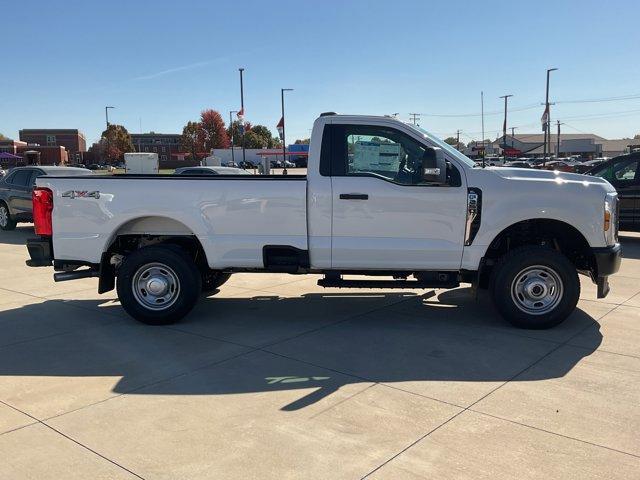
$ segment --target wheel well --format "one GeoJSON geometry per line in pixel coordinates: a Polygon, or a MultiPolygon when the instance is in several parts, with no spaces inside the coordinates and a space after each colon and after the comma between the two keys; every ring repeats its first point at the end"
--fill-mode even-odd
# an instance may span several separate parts
{"type": "Polygon", "coordinates": [[[516,223],[506,228],[492,241],[483,258],[479,278],[479,286],[485,289],[488,285],[492,269],[498,259],[512,249],[527,245],[533,245],[546,246],[562,253],[572,262],[579,272],[591,272],[594,268],[594,258],[587,240],[575,227],[562,221],[546,219],[531,219],[516,223]]]}
{"type": "Polygon", "coordinates": [[[121,262],[128,254],[141,248],[152,245],[159,245],[179,248],[189,255],[203,275],[210,271],[204,250],[201,243],[195,235],[161,235],[139,234],[122,234],[115,237],[107,250],[103,253],[100,265],[99,293],[104,293],[113,289],[115,284],[115,278],[121,262]]]}

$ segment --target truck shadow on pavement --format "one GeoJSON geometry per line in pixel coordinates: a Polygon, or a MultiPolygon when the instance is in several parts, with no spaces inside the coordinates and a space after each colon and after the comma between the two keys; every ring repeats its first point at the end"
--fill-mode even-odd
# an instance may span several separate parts
{"type": "MultiPolygon", "coordinates": [[[[300,397],[278,408],[287,411],[297,410],[317,402],[347,384],[377,382],[400,385],[410,391],[459,404],[469,403],[464,395],[459,397],[460,384],[494,382],[495,387],[518,376],[517,381],[535,381],[562,377],[601,344],[600,324],[579,308],[561,326],[545,331],[516,330],[497,316],[484,297],[477,302],[467,289],[421,295],[390,292],[368,294],[348,293],[311,293],[293,297],[266,295],[203,299],[189,317],[173,327],[144,326],[125,316],[118,302],[91,300],[50,300],[0,312],[0,398],[7,394],[22,395],[15,377],[118,377],[111,392],[141,395],[221,395],[300,390],[300,397]],[[566,341],[580,333],[580,346],[566,346],[566,341]]],[[[45,395],[73,395],[55,389],[45,395]]],[[[29,382],[30,389],[38,390],[38,382],[29,382]]]]}

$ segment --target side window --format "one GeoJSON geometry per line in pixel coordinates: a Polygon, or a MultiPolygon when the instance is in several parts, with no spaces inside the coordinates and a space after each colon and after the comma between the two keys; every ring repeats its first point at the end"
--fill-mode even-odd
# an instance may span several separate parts
{"type": "Polygon", "coordinates": [[[613,183],[628,182],[636,181],[636,174],[638,167],[639,160],[633,160],[635,161],[630,161],[615,163],[608,165],[596,173],[595,174],[596,176],[601,177],[613,183]]]}
{"type": "Polygon", "coordinates": [[[10,180],[13,185],[20,187],[25,187],[29,185],[29,181],[31,177],[32,171],[31,169],[27,169],[23,170],[20,170],[16,172],[10,180]]]}
{"type": "MultiPolygon", "coordinates": [[[[422,166],[427,147],[405,134],[392,128],[376,126],[356,125],[333,125],[331,143],[331,175],[338,176],[372,176],[403,185],[429,185],[423,179],[422,166]]],[[[449,166],[447,170],[451,186],[460,186],[460,175],[455,167],[449,166]]]]}
{"type": "Polygon", "coordinates": [[[357,127],[353,129],[347,129],[346,141],[348,154],[347,158],[346,175],[353,175],[370,174],[383,177],[387,179],[401,184],[416,185],[422,182],[421,166],[426,149],[421,145],[410,138],[392,130],[373,127],[357,127]]]}

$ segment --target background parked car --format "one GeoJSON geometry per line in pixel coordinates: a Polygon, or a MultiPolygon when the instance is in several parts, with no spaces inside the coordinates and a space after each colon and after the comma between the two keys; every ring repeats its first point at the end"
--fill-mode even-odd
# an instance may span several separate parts
{"type": "Polygon", "coordinates": [[[574,173],[585,173],[597,166],[602,164],[606,161],[603,159],[595,159],[593,160],[587,161],[579,163],[574,166],[574,173]]]}
{"type": "Polygon", "coordinates": [[[557,160],[553,160],[545,163],[544,165],[540,164],[539,168],[547,170],[556,170],[564,172],[574,172],[573,165],[566,162],[557,160]]]}
{"type": "Polygon", "coordinates": [[[35,166],[31,167],[19,167],[11,169],[5,176],[0,179],[0,229],[5,230],[13,230],[18,222],[28,222],[32,221],[32,192],[35,185],[36,178],[45,175],[88,175],[92,174],[88,170],[83,168],[63,167],[35,166]]]}
{"type": "Polygon", "coordinates": [[[610,182],[617,191],[619,196],[619,221],[621,229],[636,231],[640,231],[640,174],[639,170],[640,160],[640,152],[615,157],[599,165],[587,172],[587,174],[603,178],[610,182]]]}
{"type": "Polygon", "coordinates": [[[219,166],[202,166],[200,167],[183,167],[176,169],[174,173],[177,175],[250,175],[250,172],[240,168],[219,166]]]}
{"type": "Polygon", "coordinates": [[[253,169],[257,167],[252,163],[249,161],[241,161],[239,162],[238,163],[238,167],[244,169],[253,169]]]}
{"type": "Polygon", "coordinates": [[[519,168],[532,168],[531,164],[525,161],[512,161],[505,163],[504,167],[519,168]]]}

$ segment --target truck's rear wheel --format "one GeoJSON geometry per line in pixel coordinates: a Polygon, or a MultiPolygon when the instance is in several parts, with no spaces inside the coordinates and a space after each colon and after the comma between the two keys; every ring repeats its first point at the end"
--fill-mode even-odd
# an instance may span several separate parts
{"type": "Polygon", "coordinates": [[[149,246],[136,251],[126,257],[118,271],[117,290],[120,301],[127,313],[140,322],[153,325],[166,325],[176,322],[189,313],[198,300],[201,289],[201,275],[193,261],[186,252],[179,249],[160,246],[149,246]]]}
{"type": "Polygon", "coordinates": [[[511,323],[519,328],[534,329],[545,329],[558,325],[572,313],[579,299],[580,285],[577,272],[573,264],[563,254],[548,248],[537,246],[527,246],[515,249],[504,256],[494,268],[491,287],[494,304],[500,313],[511,323]]]}
{"type": "Polygon", "coordinates": [[[12,219],[7,206],[4,202],[0,202],[0,229],[5,230],[14,230],[17,222],[13,219],[12,219]]]}

